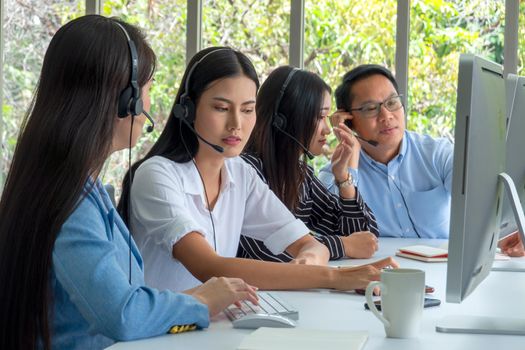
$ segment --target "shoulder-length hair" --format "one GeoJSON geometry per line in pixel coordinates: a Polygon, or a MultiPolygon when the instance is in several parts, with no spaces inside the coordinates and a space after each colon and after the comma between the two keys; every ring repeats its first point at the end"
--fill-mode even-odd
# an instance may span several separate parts
{"type": "Polygon", "coordinates": [[[131,68],[130,50],[125,35],[117,22],[124,27],[136,45],[138,56],[138,83],[141,88],[151,77],[155,68],[155,55],[138,29],[121,21],[96,15],[90,15],[75,19],[59,29],[52,39],[46,52],[38,85],[31,105],[24,119],[14,155],[0,202],[0,301],[0,349],[32,349],[41,344],[46,350],[51,347],[50,315],[52,318],[52,296],[49,279],[51,275],[53,248],[60,229],[81,199],[89,176],[94,176],[101,168],[112,147],[114,123],[117,113],[119,94],[129,85],[131,68]]]}
{"type": "Polygon", "coordinates": [[[294,68],[289,66],[283,66],[274,70],[267,78],[261,87],[256,100],[256,109],[257,119],[255,127],[247,144],[246,151],[254,154],[262,160],[263,166],[263,171],[269,186],[289,209],[293,211],[299,203],[300,189],[306,175],[306,163],[299,158],[304,157],[304,151],[295,141],[273,125],[276,113],[280,113],[286,120],[283,130],[294,137],[307,149],[317,129],[323,101],[326,92],[330,93],[331,89],[320,77],[313,73],[303,70],[298,70],[294,73],[283,92],[283,85],[294,68]]]}

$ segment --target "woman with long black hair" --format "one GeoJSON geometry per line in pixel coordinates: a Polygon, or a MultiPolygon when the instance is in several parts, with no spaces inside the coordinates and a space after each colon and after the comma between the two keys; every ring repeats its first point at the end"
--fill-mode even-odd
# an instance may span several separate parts
{"type": "MultiPolygon", "coordinates": [[[[304,223],[293,215],[258,176],[253,168],[239,157],[256,123],[255,104],[259,82],[251,61],[241,52],[226,47],[211,47],[198,52],[191,60],[183,77],[169,120],[159,139],[145,158],[134,166],[133,186],[125,185],[121,204],[128,203],[126,196],[131,195],[130,227],[144,257],[146,282],[152,286],[178,291],[197,286],[212,276],[226,276],[239,277],[251,284],[263,289],[285,289],[330,288],[345,290],[365,287],[369,281],[379,278],[380,269],[388,265],[398,266],[390,257],[374,264],[350,268],[335,269],[325,266],[329,257],[327,248],[315,240],[304,223]],[[298,264],[287,264],[235,258],[241,233],[260,240],[274,253],[288,252],[298,264]]],[[[129,208],[120,205],[121,213],[126,214],[129,208]]]]}
{"type": "MultiPolygon", "coordinates": [[[[283,66],[276,69],[267,77],[257,96],[257,121],[242,158],[254,167],[270,188],[296,217],[302,220],[310,230],[316,233],[316,238],[329,248],[331,260],[344,257],[357,258],[370,258],[376,251],[378,230],[374,215],[365,203],[354,185],[351,181],[340,188],[339,196],[331,194],[316,176],[312,167],[308,165],[305,158],[320,155],[330,132],[327,121],[331,105],[331,89],[320,77],[313,73],[289,66],[283,66]]],[[[342,125],[333,128],[341,140],[332,157],[332,167],[341,179],[349,179],[348,166],[357,167],[360,146],[346,126],[342,125]]],[[[277,255],[268,250],[261,241],[242,235],[240,241],[238,256],[263,260],[287,262],[294,258],[285,252],[277,255]]]]}
{"type": "Polygon", "coordinates": [[[112,152],[132,146],[140,135],[150,103],[149,91],[155,66],[155,55],[138,29],[118,20],[92,15],[72,20],[57,31],[46,52],[36,93],[23,124],[0,203],[0,349],[100,349],[116,341],[155,336],[168,332],[172,326],[194,324],[199,327],[207,327],[210,316],[219,312],[233,302],[248,298],[257,303],[254,288],[237,279],[214,279],[181,295],[145,287],[142,259],[125,225],[113,207],[109,197],[97,177],[105,160],[112,152]]]}

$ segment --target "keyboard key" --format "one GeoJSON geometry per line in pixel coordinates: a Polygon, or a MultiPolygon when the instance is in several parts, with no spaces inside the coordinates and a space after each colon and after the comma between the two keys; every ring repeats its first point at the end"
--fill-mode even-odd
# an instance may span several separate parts
{"type": "Polygon", "coordinates": [[[271,305],[272,308],[278,312],[276,313],[286,313],[288,310],[283,306],[281,301],[279,300],[274,296],[270,294],[269,294],[265,296],[265,299],[264,299],[267,304],[271,305]]]}

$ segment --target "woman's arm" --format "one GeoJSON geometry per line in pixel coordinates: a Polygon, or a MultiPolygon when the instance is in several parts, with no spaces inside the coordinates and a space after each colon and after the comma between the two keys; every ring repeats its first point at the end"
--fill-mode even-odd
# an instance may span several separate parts
{"type": "Polygon", "coordinates": [[[320,265],[326,265],[329,259],[330,255],[327,247],[317,241],[314,237],[308,234],[297,240],[287,247],[286,252],[287,252],[294,257],[293,263],[303,264],[320,265]]]}
{"type": "MultiPolygon", "coordinates": [[[[343,123],[339,123],[339,127],[333,129],[340,142],[337,147],[332,157],[332,172],[336,183],[343,183],[339,188],[339,201],[342,211],[348,217],[365,219],[365,222],[356,222],[360,227],[348,233],[360,231],[371,231],[378,236],[377,224],[372,212],[364,202],[357,189],[355,181],[344,184],[344,182],[348,182],[352,176],[349,169],[357,169],[358,167],[361,147],[350,129],[343,123]],[[355,202],[350,200],[355,198],[355,202]],[[361,224],[365,224],[364,228],[361,224]]],[[[315,177],[316,185],[324,187],[321,182],[315,177]]]]}
{"type": "Polygon", "coordinates": [[[303,200],[297,213],[301,217],[301,207],[304,207],[304,212],[309,214],[305,218],[310,229],[320,234],[316,238],[324,243],[329,249],[331,259],[338,258],[343,256],[355,258],[370,258],[377,249],[377,225],[374,215],[366,205],[356,190],[356,199],[345,199],[330,193],[314,174],[313,170],[309,168],[305,182],[305,197],[308,193],[309,201],[303,200]],[[311,210],[307,210],[307,202],[311,202],[311,210]]]}
{"type": "MultiPolygon", "coordinates": [[[[313,170],[309,169],[306,180],[307,182],[305,192],[307,192],[310,200],[312,202],[308,220],[308,226],[315,232],[325,235],[341,235],[346,236],[355,232],[368,231],[378,234],[377,224],[374,216],[371,210],[364,202],[358,191],[356,191],[356,198],[352,199],[345,199],[330,193],[320,180],[313,174],[313,170]]],[[[296,216],[301,218],[301,204],[296,216]]]]}
{"type": "MultiPolygon", "coordinates": [[[[300,240],[300,242],[296,241],[286,249],[286,251],[280,254],[274,254],[265,247],[262,241],[244,235],[241,236],[237,257],[248,257],[261,260],[280,262],[288,262],[292,261],[298,263],[325,264],[327,260],[343,257],[344,255],[342,242],[338,239],[331,239],[337,242],[326,242],[315,235],[313,241],[309,235],[300,240]],[[320,242],[321,246],[314,244],[315,239],[320,242]],[[297,247],[298,244],[304,244],[304,247],[297,247]],[[327,251],[324,249],[328,249],[328,256],[326,258],[327,251]]],[[[240,155],[244,161],[252,166],[256,173],[265,184],[266,180],[263,171],[263,165],[261,159],[251,154],[245,154],[240,155]]],[[[308,217],[304,218],[300,218],[306,225],[308,222],[308,217]]],[[[304,207],[303,203],[299,203],[299,207],[304,207]]],[[[301,190],[304,191],[305,186],[301,186],[301,190]]],[[[304,198],[304,192],[300,195],[304,198]]],[[[308,173],[311,169],[307,168],[308,173]]]]}
{"type": "Polygon", "coordinates": [[[342,290],[348,290],[366,287],[369,281],[379,279],[380,269],[387,266],[398,267],[397,263],[391,258],[384,259],[373,264],[365,265],[353,268],[346,268],[340,269],[324,266],[318,266],[298,264],[286,264],[236,258],[227,258],[217,255],[206,240],[198,232],[193,232],[186,235],[173,246],[173,257],[181,262],[196,278],[203,281],[215,276],[238,277],[250,284],[262,289],[293,289],[330,288],[342,290]]]}
{"type": "Polygon", "coordinates": [[[53,268],[58,282],[95,333],[100,333],[114,340],[129,340],[165,334],[174,325],[195,323],[201,327],[207,327],[209,320],[209,311],[207,307],[192,296],[149,288],[144,285],[142,268],[136,259],[132,260],[130,285],[127,237],[119,231],[115,221],[118,215],[113,208],[107,214],[91,193],[79,205],[64,224],[56,240],[53,253],[53,268]]]}
{"type": "Polygon", "coordinates": [[[263,241],[266,247],[274,254],[279,254],[285,251],[293,257],[295,263],[316,264],[325,265],[329,259],[329,252],[327,248],[311,236],[307,227],[301,220],[297,219],[260,178],[253,167],[242,162],[243,179],[246,179],[246,189],[243,195],[245,199],[245,208],[241,233],[249,237],[263,241]]]}

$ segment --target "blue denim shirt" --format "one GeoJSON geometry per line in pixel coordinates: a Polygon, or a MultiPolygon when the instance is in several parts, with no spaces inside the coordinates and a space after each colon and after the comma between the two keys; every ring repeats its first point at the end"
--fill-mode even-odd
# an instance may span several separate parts
{"type": "Polygon", "coordinates": [[[53,267],[50,283],[53,301],[52,324],[52,347],[58,349],[99,349],[110,345],[114,342],[154,336],[165,334],[172,325],[189,324],[195,323],[200,327],[207,327],[209,323],[208,307],[191,296],[145,287],[142,258],[132,238],[131,241],[131,285],[129,281],[129,231],[113,206],[107,193],[99,181],[95,183],[88,181],[85,188],[89,191],[63,225],[56,240],[53,253],[53,267]]]}
{"type": "MultiPolygon", "coordinates": [[[[364,200],[374,213],[378,224],[380,236],[392,237],[423,238],[448,238],[449,234],[451,187],[453,162],[453,146],[449,140],[443,138],[435,139],[429,136],[405,131],[399,154],[386,165],[374,160],[361,150],[359,165],[358,169],[349,169],[357,182],[357,186],[364,200]]],[[[338,192],[331,169],[331,163],[320,169],[319,177],[332,193],[338,192]]]]}

